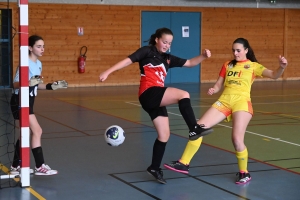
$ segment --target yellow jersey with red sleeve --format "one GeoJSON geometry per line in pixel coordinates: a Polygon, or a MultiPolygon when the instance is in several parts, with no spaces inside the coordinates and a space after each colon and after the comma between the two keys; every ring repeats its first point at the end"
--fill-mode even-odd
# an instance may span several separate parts
{"type": "Polygon", "coordinates": [[[244,60],[246,61],[241,61],[239,62],[234,66],[228,61],[224,63],[220,72],[219,75],[225,79],[224,82],[224,90],[222,94],[236,94],[241,95],[246,97],[250,97],[250,93],[252,84],[254,81],[256,77],[262,77],[262,73],[266,68],[262,65],[256,62],[253,62],[249,60],[244,60]]]}

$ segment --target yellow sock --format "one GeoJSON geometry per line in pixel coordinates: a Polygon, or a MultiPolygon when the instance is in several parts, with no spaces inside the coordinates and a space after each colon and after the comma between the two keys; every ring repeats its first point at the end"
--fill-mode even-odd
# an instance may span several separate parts
{"type": "Polygon", "coordinates": [[[180,160],[179,161],[184,164],[187,165],[189,165],[190,162],[193,157],[200,147],[200,146],[202,142],[202,138],[204,137],[202,137],[198,138],[199,139],[193,141],[189,140],[184,151],[182,156],[180,160]]]}
{"type": "Polygon", "coordinates": [[[242,152],[236,152],[236,156],[238,160],[238,165],[240,172],[243,172],[248,173],[247,167],[248,161],[248,152],[246,147],[242,152]]]}

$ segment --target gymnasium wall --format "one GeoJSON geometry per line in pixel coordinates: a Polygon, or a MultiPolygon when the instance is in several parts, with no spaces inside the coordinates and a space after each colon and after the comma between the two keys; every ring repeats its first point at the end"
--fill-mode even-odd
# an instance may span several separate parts
{"type": "MultiPolygon", "coordinates": [[[[271,0],[212,0],[155,0],[150,0],[152,1],[146,0],[83,0],[85,1],[79,0],[29,0],[29,3],[49,3],[72,4],[89,4],[112,5],[122,5],[145,6],[168,6],[173,5],[171,6],[190,7],[219,7],[242,8],[291,8],[295,9],[296,8],[300,8],[300,4],[299,0],[276,0],[276,3],[271,3],[271,0]]],[[[9,2],[16,2],[19,0],[9,0],[9,2]]],[[[8,2],[8,0],[0,0],[0,2],[8,2]]]]}
{"type": "MultiPolygon", "coordinates": [[[[300,72],[297,68],[300,62],[299,50],[300,42],[300,9],[292,9],[282,8],[274,9],[266,8],[262,9],[252,8],[231,8],[211,7],[145,6],[109,5],[75,4],[57,4],[29,3],[29,34],[39,34],[45,39],[45,53],[41,60],[43,64],[43,75],[46,83],[60,79],[66,79],[72,87],[139,84],[139,70],[137,64],[131,65],[124,69],[114,73],[103,83],[99,83],[98,78],[99,74],[140,47],[140,21],[141,11],[171,11],[202,12],[202,48],[211,49],[212,57],[202,63],[201,82],[207,82],[216,81],[222,63],[232,58],[231,49],[232,42],[238,37],[244,37],[248,39],[254,50],[257,58],[262,64],[271,69],[276,69],[278,65],[278,55],[284,55],[289,60],[289,65],[283,76],[286,80],[300,79],[300,72]],[[80,75],[77,71],[77,61],[82,45],[88,46],[86,72],[80,75]],[[84,36],[77,36],[77,27],[84,27],[84,36]]],[[[13,40],[13,70],[14,74],[19,61],[19,39],[17,34],[13,40]]],[[[9,5],[13,10],[13,26],[17,28],[19,23],[18,8],[14,2],[9,5]]]]}

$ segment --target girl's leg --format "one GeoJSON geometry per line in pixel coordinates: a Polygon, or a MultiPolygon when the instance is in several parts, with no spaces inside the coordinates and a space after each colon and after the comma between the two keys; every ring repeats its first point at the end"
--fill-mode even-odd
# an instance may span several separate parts
{"type": "Polygon", "coordinates": [[[20,167],[20,141],[18,138],[15,145],[15,149],[14,156],[12,166],[14,168],[18,168],[19,165],[20,167]]]}
{"type": "Polygon", "coordinates": [[[34,114],[30,114],[29,117],[29,121],[31,132],[32,132],[31,143],[32,152],[35,160],[36,165],[35,172],[36,175],[53,175],[59,173],[55,170],[52,170],[49,166],[45,164],[44,160],[43,151],[41,145],[41,141],[42,129],[39,124],[34,114]]]}
{"type": "Polygon", "coordinates": [[[154,144],[153,149],[152,163],[151,166],[153,169],[158,170],[160,167],[161,163],[165,150],[166,145],[168,140],[170,136],[169,121],[168,117],[160,116],[159,116],[153,120],[153,123],[157,131],[158,135],[158,136],[154,144]]]}
{"type": "MultiPolygon", "coordinates": [[[[34,114],[30,114],[29,116],[29,120],[30,128],[32,133],[31,140],[31,146],[32,150],[36,165],[36,168],[38,168],[42,166],[43,163],[44,165],[44,159],[41,146],[41,140],[42,130],[39,124],[38,123],[36,118],[34,114]]],[[[16,143],[15,151],[14,156],[14,160],[12,165],[12,169],[15,168],[17,169],[20,165],[20,139],[18,139],[16,143]]]]}
{"type": "MultiPolygon", "coordinates": [[[[211,127],[224,120],[225,119],[225,115],[214,107],[210,107],[206,112],[201,118],[198,122],[200,124],[207,124],[208,127],[211,127]]],[[[180,160],[181,161],[186,165],[189,165],[190,162],[193,157],[200,147],[201,143],[202,143],[202,139],[196,139],[198,140],[188,142],[184,152],[180,160]]]]}
{"type": "MultiPolygon", "coordinates": [[[[238,111],[233,113],[233,119],[232,138],[232,142],[236,151],[238,152],[242,152],[246,150],[246,147],[244,143],[244,138],[246,130],[247,127],[252,117],[253,116],[249,113],[244,111],[238,111]]],[[[243,162],[248,159],[246,158],[244,158],[240,160],[242,161],[243,159],[243,162]]],[[[246,170],[244,166],[243,168],[245,170],[246,170]]]]}
{"type": "Polygon", "coordinates": [[[158,135],[157,139],[155,141],[153,148],[152,161],[151,165],[147,168],[148,173],[152,175],[156,178],[158,182],[165,184],[166,182],[163,178],[163,173],[160,167],[161,163],[165,150],[166,145],[168,140],[170,136],[169,121],[168,117],[164,116],[157,116],[153,121],[153,123],[157,131],[158,135]]]}
{"type": "Polygon", "coordinates": [[[161,102],[161,106],[166,106],[172,104],[177,104],[178,102],[179,108],[179,109],[184,119],[190,130],[194,128],[194,127],[197,123],[196,120],[192,107],[191,108],[190,96],[188,92],[180,89],[168,87],[165,92],[163,98],[161,102]]]}
{"type": "MultiPolygon", "coordinates": [[[[202,142],[202,137],[201,137],[196,140],[193,141],[189,140],[184,151],[180,160],[178,161],[173,161],[172,163],[168,164],[164,164],[164,166],[168,169],[178,172],[183,173],[188,173],[189,168],[189,164],[196,153],[200,147],[200,146],[202,142]]],[[[210,107],[207,111],[198,122],[199,124],[202,123],[208,124],[208,127],[211,127],[215,125],[221,121],[225,119],[225,115],[214,107],[210,107]]]]}
{"type": "Polygon", "coordinates": [[[248,159],[248,152],[246,147],[244,143],[244,138],[246,130],[247,127],[253,115],[249,113],[244,111],[238,111],[233,113],[233,121],[232,136],[232,140],[234,147],[236,151],[236,155],[238,162],[239,171],[239,176],[237,179],[236,183],[238,184],[242,184],[247,182],[251,180],[251,178],[249,174],[247,169],[248,159]]]}
{"type": "Polygon", "coordinates": [[[29,117],[30,128],[32,133],[31,144],[31,146],[33,149],[37,147],[40,147],[41,145],[42,128],[40,126],[35,115],[34,114],[30,114],[29,117]]]}
{"type": "Polygon", "coordinates": [[[197,124],[196,118],[193,111],[190,100],[190,96],[188,92],[175,88],[169,88],[171,87],[167,88],[164,94],[163,98],[161,102],[161,106],[166,106],[172,104],[178,103],[180,112],[186,123],[189,128],[190,134],[190,140],[194,140],[200,137],[208,134],[212,132],[212,131],[213,130],[204,128],[206,126],[197,124]]]}
{"type": "Polygon", "coordinates": [[[31,146],[32,150],[36,165],[36,168],[38,168],[42,166],[43,163],[44,165],[44,159],[41,145],[41,141],[42,129],[39,124],[34,114],[30,114],[29,117],[30,128],[32,133],[31,142],[31,146]]]}
{"type": "Polygon", "coordinates": [[[188,92],[180,89],[169,87],[168,87],[165,92],[162,100],[161,101],[161,105],[159,106],[165,106],[173,104],[177,104],[179,101],[180,100],[184,98],[190,98],[190,96],[188,92]]]}

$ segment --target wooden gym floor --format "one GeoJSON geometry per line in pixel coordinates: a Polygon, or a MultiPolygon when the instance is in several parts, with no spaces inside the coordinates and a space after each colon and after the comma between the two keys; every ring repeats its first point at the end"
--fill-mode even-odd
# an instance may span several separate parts
{"type": "MultiPolygon", "coordinates": [[[[52,168],[58,170],[59,174],[54,176],[37,176],[31,175],[31,188],[13,187],[7,187],[0,189],[0,199],[20,200],[47,199],[64,200],[68,199],[77,200],[92,200],[96,199],[107,200],[140,200],[155,199],[178,200],[219,199],[230,200],[243,199],[264,200],[269,199],[300,200],[300,81],[276,81],[264,82],[258,81],[253,84],[252,99],[255,114],[247,130],[245,140],[249,153],[249,163],[248,168],[253,179],[245,185],[238,185],[234,183],[236,172],[238,172],[237,163],[230,137],[231,133],[231,123],[222,122],[214,127],[214,132],[204,138],[204,143],[192,161],[189,176],[163,169],[167,184],[163,185],[157,182],[145,172],[151,161],[152,147],[156,136],[156,132],[149,117],[140,107],[137,96],[138,86],[73,88],[54,91],[39,91],[35,105],[35,113],[43,129],[42,144],[46,163],[52,168]],[[126,131],[126,140],[120,147],[110,147],[104,142],[103,133],[107,127],[115,124],[120,126],[126,131]]],[[[177,105],[168,106],[171,131],[171,136],[166,149],[162,164],[179,159],[186,145],[188,132],[177,105]]],[[[206,84],[179,84],[171,85],[190,92],[193,107],[197,117],[201,116],[220,95],[206,96],[206,91],[212,84],[206,84]]],[[[11,141],[19,134],[19,129],[15,129],[16,134],[10,134],[11,141]]],[[[31,167],[34,168],[34,160],[31,155],[31,167]]],[[[8,182],[14,183],[15,179],[8,182]]]]}

